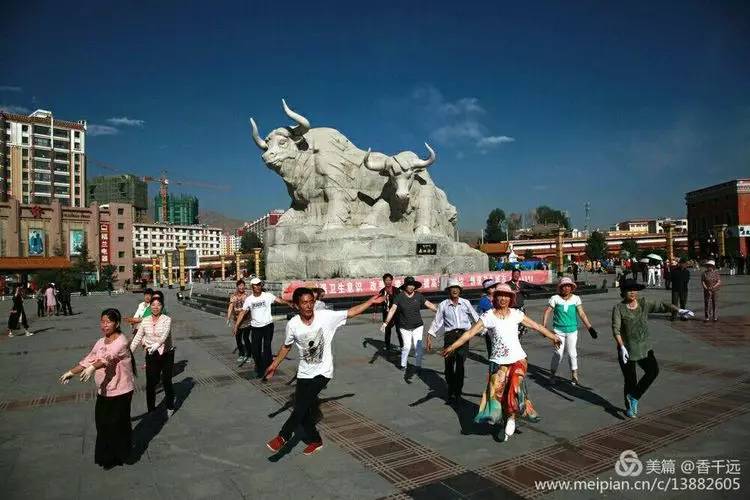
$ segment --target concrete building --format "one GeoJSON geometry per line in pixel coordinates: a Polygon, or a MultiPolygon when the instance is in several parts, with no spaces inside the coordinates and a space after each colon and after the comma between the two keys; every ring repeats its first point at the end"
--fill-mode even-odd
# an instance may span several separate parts
{"type": "Polygon", "coordinates": [[[78,255],[81,244],[85,242],[91,259],[99,266],[114,265],[117,271],[117,282],[121,285],[125,280],[132,279],[133,254],[132,250],[133,208],[130,204],[111,203],[107,206],[99,206],[96,202],[85,208],[64,206],[57,198],[49,205],[39,205],[21,204],[15,197],[0,203],[0,269],[10,271],[15,269],[3,267],[2,261],[6,258],[12,258],[13,265],[26,270],[47,268],[44,263],[45,259],[56,258],[70,262],[71,257],[78,255]]]}
{"type": "Polygon", "coordinates": [[[0,201],[6,202],[11,196],[24,204],[50,205],[53,200],[59,200],[61,206],[86,207],[86,161],[85,144],[86,122],[82,120],[76,122],[56,119],[50,111],[38,110],[27,116],[0,111],[0,201]]]}
{"type": "Polygon", "coordinates": [[[198,257],[215,256],[220,255],[222,228],[196,225],[146,224],[136,223],[132,228],[133,253],[136,258],[145,258],[175,250],[179,244],[185,244],[187,248],[198,250],[198,257]]]}
{"type": "Polygon", "coordinates": [[[243,227],[238,230],[238,234],[241,236],[246,232],[252,232],[256,234],[262,242],[264,240],[265,230],[267,228],[276,225],[281,216],[286,211],[278,209],[271,211],[263,216],[251,222],[247,222],[243,224],[243,227]]]}
{"type": "Polygon", "coordinates": [[[649,225],[650,219],[636,219],[632,220],[628,220],[620,222],[616,225],[617,231],[638,234],[645,234],[649,233],[649,225]]]}
{"type": "Polygon", "coordinates": [[[748,240],[750,233],[750,178],[744,178],[730,181],[686,193],[687,214],[689,223],[688,232],[690,249],[697,257],[704,257],[710,255],[719,255],[719,232],[724,231],[725,254],[729,256],[747,256],[750,251],[748,240]]]}
{"type": "Polygon", "coordinates": [[[87,197],[87,203],[96,202],[101,205],[113,202],[116,203],[124,203],[132,205],[135,210],[136,221],[143,222],[148,210],[148,190],[146,182],[140,178],[136,176],[128,174],[123,175],[107,176],[98,176],[88,182],[87,197]]]}
{"type": "Polygon", "coordinates": [[[220,238],[220,255],[231,255],[235,252],[240,250],[241,246],[241,236],[239,236],[227,233],[223,233],[220,238]]]}
{"type": "Polygon", "coordinates": [[[186,225],[198,224],[199,203],[197,197],[185,195],[176,196],[171,194],[167,196],[167,221],[162,220],[162,201],[161,197],[158,193],[154,199],[154,220],[159,223],[186,225]]]}
{"type": "Polygon", "coordinates": [[[649,234],[661,234],[665,232],[663,224],[668,222],[674,225],[673,233],[688,233],[688,219],[686,218],[675,219],[669,218],[662,218],[649,221],[649,234]]]}

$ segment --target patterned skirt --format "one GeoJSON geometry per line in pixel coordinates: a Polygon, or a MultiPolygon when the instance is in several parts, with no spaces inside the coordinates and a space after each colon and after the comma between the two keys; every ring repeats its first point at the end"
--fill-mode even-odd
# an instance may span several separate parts
{"type": "Polygon", "coordinates": [[[539,419],[532,403],[528,398],[526,383],[526,376],[528,365],[526,358],[509,365],[500,365],[490,362],[490,371],[487,386],[482,398],[478,413],[474,420],[477,423],[500,424],[505,416],[513,415],[535,421],[539,419]]]}

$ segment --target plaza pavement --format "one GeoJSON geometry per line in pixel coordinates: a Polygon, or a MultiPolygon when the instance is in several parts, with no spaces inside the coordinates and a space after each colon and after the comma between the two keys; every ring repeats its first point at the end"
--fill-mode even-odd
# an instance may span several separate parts
{"type": "MultiPolygon", "coordinates": [[[[486,380],[484,341],[475,338],[467,365],[464,402],[455,409],[444,404],[443,363],[436,350],[425,356],[423,373],[406,375],[395,368],[397,356],[385,357],[380,349],[379,315],[364,315],[341,328],[334,340],[335,376],[324,392],[322,434],[326,446],[316,456],[304,457],[301,443],[279,456],[272,456],[264,446],[284,422],[296,364],[295,350],[270,384],[253,379],[252,363],[236,368],[233,338],[221,318],[179,305],[173,292],[167,291],[167,308],[173,319],[173,333],[177,347],[175,385],[180,409],[168,421],[160,414],[138,418],[145,410],[145,373],[141,367],[133,402],[135,448],[132,464],[105,472],[94,464],[93,384],[58,385],[57,377],[87,353],[98,336],[98,315],[104,307],[116,306],[126,315],[135,311],[139,295],[73,297],[74,317],[30,318],[36,336],[0,339],[0,491],[6,499],[135,498],[382,498],[507,498],[547,496],[551,498],[596,498],[596,491],[545,492],[535,489],[534,480],[618,478],[613,465],[623,450],[633,449],[648,469],[638,479],[691,477],[680,472],[681,461],[740,459],[742,484],[747,476],[750,415],[750,276],[724,277],[719,324],[705,324],[699,321],[669,323],[664,316],[653,316],[649,323],[661,374],[641,402],[639,419],[622,418],[622,377],[616,361],[610,327],[610,310],[618,298],[616,291],[582,298],[588,314],[601,336],[595,341],[581,328],[578,338],[581,383],[591,389],[577,389],[565,383],[553,388],[546,383],[551,352],[547,341],[531,331],[522,340],[530,361],[529,392],[543,421],[535,424],[522,424],[509,442],[498,442],[487,429],[471,424],[486,380]],[[651,469],[664,459],[677,461],[677,473],[658,475],[651,469]]],[[[743,492],[672,491],[652,494],[662,498],[739,498],[743,492]]],[[[702,299],[696,274],[692,278],[688,305],[702,318],[702,299]]],[[[528,303],[528,314],[539,321],[545,302],[539,299],[528,303]]],[[[641,492],[608,492],[609,498],[639,498],[641,492]]],[[[646,290],[647,297],[669,300],[667,290],[646,290]]],[[[284,322],[277,322],[274,351],[283,338],[284,322]]],[[[6,319],[10,302],[0,302],[0,314],[6,319]]],[[[559,375],[568,376],[567,361],[563,361],[559,375]]],[[[427,326],[433,315],[424,313],[427,326]]]]}

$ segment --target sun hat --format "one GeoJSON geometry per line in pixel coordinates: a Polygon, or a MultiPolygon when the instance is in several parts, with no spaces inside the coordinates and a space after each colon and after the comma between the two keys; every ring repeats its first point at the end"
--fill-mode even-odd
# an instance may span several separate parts
{"type": "Polygon", "coordinates": [[[405,289],[407,285],[412,285],[416,288],[414,289],[419,289],[422,285],[422,283],[418,281],[417,282],[413,276],[407,276],[404,280],[404,281],[400,288],[405,289]]]}
{"type": "Polygon", "coordinates": [[[706,266],[715,266],[715,261],[712,259],[708,260],[705,263],[706,266]]]}
{"type": "Polygon", "coordinates": [[[446,288],[445,286],[445,291],[448,291],[449,289],[454,287],[459,288],[459,291],[463,289],[462,285],[457,278],[449,278],[447,284],[446,288]]]}
{"type": "Polygon", "coordinates": [[[250,280],[250,285],[257,285],[262,284],[262,280],[259,278],[255,277],[250,280]]]}
{"type": "Polygon", "coordinates": [[[564,285],[571,285],[572,287],[572,291],[574,291],[577,287],[576,283],[570,278],[568,277],[562,277],[560,281],[557,286],[557,289],[558,293],[559,293],[564,285]]]}
{"type": "Polygon", "coordinates": [[[498,285],[493,293],[493,295],[498,294],[502,294],[509,295],[513,297],[517,296],[516,295],[516,291],[515,291],[508,285],[504,283],[499,285],[498,285]]]}
{"type": "Polygon", "coordinates": [[[482,281],[482,288],[485,290],[497,285],[497,283],[494,279],[490,278],[482,281]]]}
{"type": "Polygon", "coordinates": [[[315,282],[312,281],[308,281],[304,283],[300,286],[302,287],[310,289],[314,291],[324,291],[324,289],[318,286],[315,282]]]}

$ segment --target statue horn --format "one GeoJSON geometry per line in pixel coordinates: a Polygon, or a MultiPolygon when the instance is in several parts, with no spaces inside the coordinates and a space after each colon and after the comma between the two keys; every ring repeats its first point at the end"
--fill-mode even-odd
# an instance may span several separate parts
{"type": "Polygon", "coordinates": [[[288,107],[284,99],[282,99],[282,103],[285,114],[291,119],[295,121],[298,125],[294,131],[295,135],[301,136],[305,134],[311,127],[309,121],[303,116],[295,112],[288,107]]]}
{"type": "Polygon", "coordinates": [[[258,128],[253,118],[251,116],[250,122],[252,129],[252,136],[256,144],[261,150],[266,151],[268,148],[268,146],[264,139],[261,138],[258,131],[258,128]]]}
{"type": "Polygon", "coordinates": [[[434,151],[429,144],[425,143],[426,148],[429,152],[429,157],[424,160],[420,160],[412,164],[412,168],[426,168],[433,164],[436,159],[436,156],[434,151]]]}

